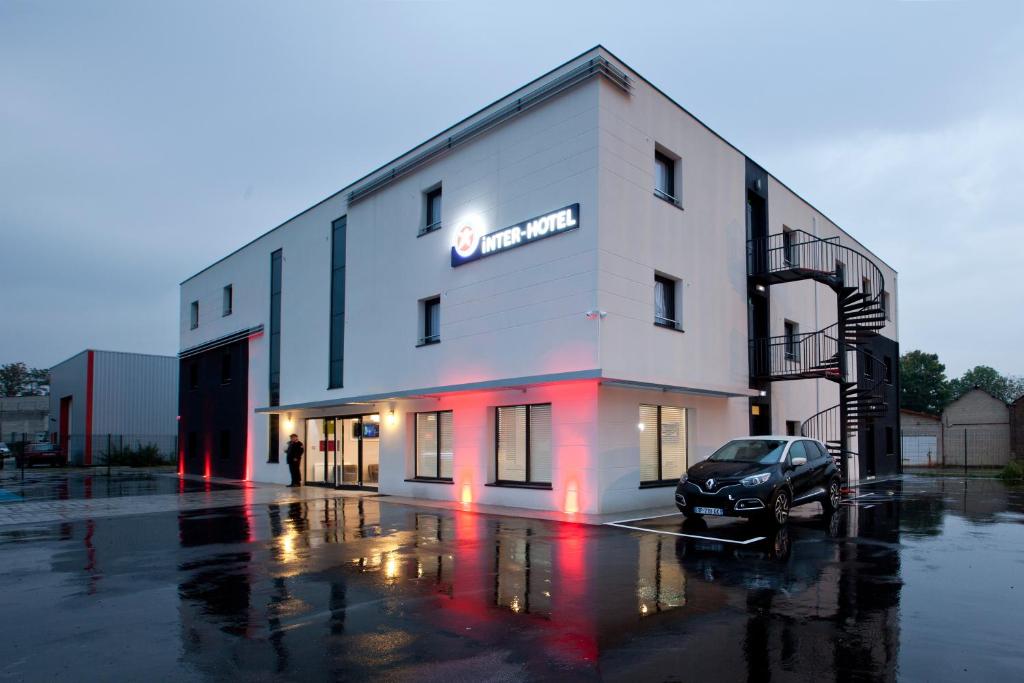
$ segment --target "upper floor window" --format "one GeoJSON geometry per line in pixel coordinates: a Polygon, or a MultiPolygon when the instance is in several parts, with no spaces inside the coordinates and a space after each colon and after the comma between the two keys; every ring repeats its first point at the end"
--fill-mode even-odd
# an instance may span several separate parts
{"type": "Polygon", "coordinates": [[[868,277],[863,277],[861,289],[863,294],[869,297],[872,295],[872,286],[871,281],[868,277]]]}
{"type": "Polygon", "coordinates": [[[507,483],[550,487],[552,476],[552,453],[551,404],[536,404],[498,407],[496,411],[496,479],[498,484],[507,483]]]}
{"type": "Polygon", "coordinates": [[[680,204],[677,182],[677,160],[665,153],[655,150],[655,195],[676,205],[680,204]]]}
{"type": "Polygon", "coordinates": [[[660,326],[681,329],[677,292],[678,281],[666,276],[656,274],[654,286],[654,323],[660,326]]]}
{"type": "Polygon", "coordinates": [[[796,240],[795,232],[791,229],[787,228],[783,228],[782,239],[783,237],[783,257],[786,265],[797,265],[797,257],[795,244],[796,240]]]}
{"type": "Polygon", "coordinates": [[[786,358],[790,360],[798,360],[800,348],[799,341],[799,324],[788,320],[784,322],[784,345],[786,358]]]}
{"type": "Polygon", "coordinates": [[[424,234],[441,228],[442,188],[439,186],[425,193],[425,224],[420,234],[424,234]]]}
{"type": "Polygon", "coordinates": [[[884,316],[887,321],[891,321],[892,317],[890,295],[887,291],[883,290],[881,297],[881,306],[884,316]]]}
{"type": "Polygon", "coordinates": [[[199,301],[192,301],[190,307],[190,329],[196,329],[199,324],[199,301]]]}
{"type": "Polygon", "coordinates": [[[440,340],[440,296],[435,296],[421,301],[421,322],[422,336],[419,341],[418,345],[424,345],[438,343],[440,340]]]}
{"type": "Polygon", "coordinates": [[[231,315],[233,308],[233,285],[229,284],[223,288],[223,308],[222,315],[225,316],[231,315]]]}

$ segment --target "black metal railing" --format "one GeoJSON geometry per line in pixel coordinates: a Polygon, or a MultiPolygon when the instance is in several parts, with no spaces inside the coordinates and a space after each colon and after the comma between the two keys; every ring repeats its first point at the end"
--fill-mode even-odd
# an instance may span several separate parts
{"type": "Polygon", "coordinates": [[[839,368],[838,357],[840,345],[838,337],[838,323],[827,328],[815,332],[776,336],[750,340],[750,362],[751,374],[758,379],[792,379],[822,377],[839,381],[839,368]]]}
{"type": "Polygon", "coordinates": [[[804,231],[791,230],[748,241],[748,276],[785,281],[810,278],[822,281],[836,288],[858,289],[869,295],[869,301],[881,301],[885,283],[881,269],[868,257],[856,250],[839,243],[839,237],[819,238],[804,231]]]}

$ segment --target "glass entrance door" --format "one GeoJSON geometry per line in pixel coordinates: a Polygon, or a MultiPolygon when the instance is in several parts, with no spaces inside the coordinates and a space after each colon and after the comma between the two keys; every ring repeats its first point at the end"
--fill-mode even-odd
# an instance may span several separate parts
{"type": "Polygon", "coordinates": [[[347,485],[358,485],[362,483],[360,473],[360,441],[359,437],[361,418],[344,418],[336,420],[341,430],[339,440],[342,446],[342,479],[340,483],[347,485]]]}
{"type": "Polygon", "coordinates": [[[310,484],[336,485],[337,455],[338,445],[334,418],[315,418],[306,420],[306,435],[305,442],[306,452],[304,459],[306,465],[305,481],[310,484]]]}

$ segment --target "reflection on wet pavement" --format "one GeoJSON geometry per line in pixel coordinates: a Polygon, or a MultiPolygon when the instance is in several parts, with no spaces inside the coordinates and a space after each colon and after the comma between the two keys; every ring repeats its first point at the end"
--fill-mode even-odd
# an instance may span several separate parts
{"type": "Polygon", "coordinates": [[[715,520],[695,533],[676,516],[633,522],[639,529],[575,525],[390,504],[386,497],[330,498],[82,521],[23,529],[0,526],[0,612],[19,625],[0,638],[0,678],[50,678],[73,671],[76,678],[275,679],[501,679],[768,680],[772,678],[980,680],[1016,676],[1024,664],[1019,641],[1024,555],[1024,493],[994,481],[910,477],[862,488],[859,497],[828,518],[811,505],[782,530],[757,529],[746,522],[715,520]],[[748,545],[726,541],[757,535],[765,539],[748,545]],[[89,668],[82,670],[82,653],[89,652],[89,668]]]}

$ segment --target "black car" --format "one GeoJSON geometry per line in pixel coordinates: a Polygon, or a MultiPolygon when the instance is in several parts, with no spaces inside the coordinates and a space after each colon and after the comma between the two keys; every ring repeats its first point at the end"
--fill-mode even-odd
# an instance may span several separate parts
{"type": "Polygon", "coordinates": [[[734,516],[761,519],[777,524],[785,524],[792,506],[819,501],[827,512],[835,511],[840,501],[841,476],[833,458],[820,442],[802,437],[780,436],[763,436],[731,440],[706,460],[689,468],[678,483],[675,496],[678,509],[688,518],[700,518],[706,516],[734,516]]]}

